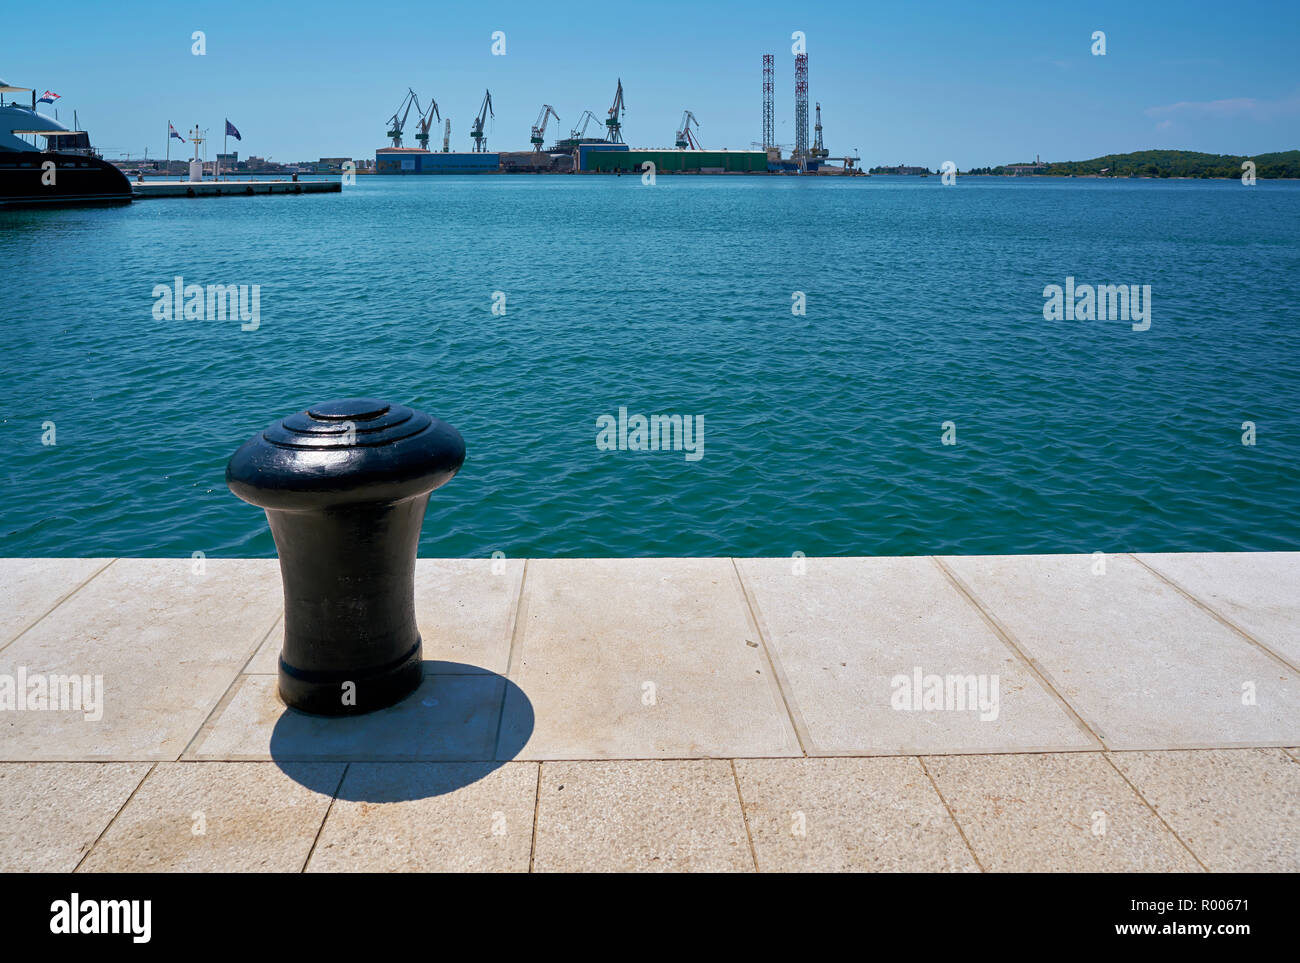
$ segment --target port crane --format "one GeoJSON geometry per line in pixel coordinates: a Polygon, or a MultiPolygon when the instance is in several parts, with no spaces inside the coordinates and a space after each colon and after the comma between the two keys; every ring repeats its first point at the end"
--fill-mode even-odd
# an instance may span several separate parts
{"type": "Polygon", "coordinates": [[[427,150],[430,136],[429,131],[434,118],[440,119],[439,110],[436,100],[431,101],[429,111],[421,111],[417,96],[415,103],[415,109],[419,118],[416,139],[420,148],[427,150]]]}
{"type": "Polygon", "coordinates": [[[590,110],[586,110],[580,118],[578,125],[575,125],[570,134],[570,139],[576,143],[586,138],[586,131],[591,121],[596,120],[596,115],[590,110]]]}
{"type": "Polygon", "coordinates": [[[567,139],[557,139],[555,147],[563,149],[571,149],[576,147],[587,140],[586,131],[591,122],[598,119],[592,110],[585,110],[581,116],[578,123],[572,128],[567,139]]]}
{"type": "Polygon", "coordinates": [[[392,141],[392,148],[401,148],[403,130],[412,105],[416,99],[415,92],[408,87],[408,93],[389,122],[389,128],[387,135],[392,141]]]}
{"type": "Polygon", "coordinates": [[[624,143],[621,133],[621,116],[625,111],[623,89],[619,77],[614,101],[609,111],[605,122],[607,129],[606,142],[616,144],[624,143]]]}
{"type": "Polygon", "coordinates": [[[702,148],[698,140],[690,129],[692,122],[698,131],[699,123],[693,112],[688,109],[684,111],[681,124],[676,136],[676,148],[685,149],[701,150],[702,148]]]}
{"type": "Polygon", "coordinates": [[[561,119],[550,104],[544,104],[539,114],[537,122],[532,126],[530,141],[533,145],[533,149],[535,153],[540,151],[544,142],[545,129],[550,118],[554,117],[558,123],[561,119]]]}
{"type": "Polygon", "coordinates": [[[444,131],[442,153],[449,153],[449,144],[451,128],[451,122],[450,118],[446,118],[444,124],[444,131]]]}
{"type": "Polygon", "coordinates": [[[486,118],[494,115],[490,90],[487,90],[480,110],[473,124],[471,135],[473,142],[472,152],[486,152],[486,136],[483,129],[486,118]]]}

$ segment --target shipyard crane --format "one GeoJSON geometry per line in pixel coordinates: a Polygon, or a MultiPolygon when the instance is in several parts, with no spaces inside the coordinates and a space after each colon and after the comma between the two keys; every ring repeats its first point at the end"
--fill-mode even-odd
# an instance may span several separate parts
{"type": "Polygon", "coordinates": [[[389,128],[387,135],[392,141],[392,148],[401,148],[403,130],[412,105],[416,99],[415,92],[408,87],[408,93],[389,122],[389,128]]]}
{"type": "Polygon", "coordinates": [[[436,100],[432,101],[428,112],[422,112],[419,105],[418,98],[415,99],[415,109],[419,118],[416,139],[420,148],[428,150],[429,130],[434,118],[440,119],[439,110],[436,100]]]}
{"type": "Polygon", "coordinates": [[[483,129],[486,118],[490,115],[494,117],[493,108],[490,90],[487,90],[479,113],[474,121],[471,136],[473,140],[472,152],[486,152],[486,136],[483,129]]]}
{"type": "Polygon", "coordinates": [[[557,140],[555,147],[569,149],[577,147],[586,140],[586,131],[591,122],[598,119],[592,110],[586,110],[581,116],[577,125],[573,127],[567,139],[557,140]]]}
{"type": "Polygon", "coordinates": [[[549,120],[552,116],[560,123],[560,118],[551,105],[544,104],[538,117],[538,121],[532,126],[530,139],[535,153],[540,151],[544,141],[545,130],[549,120]]]}
{"type": "Polygon", "coordinates": [[[621,116],[625,111],[623,89],[619,77],[614,101],[609,111],[605,122],[607,129],[606,142],[616,144],[624,143],[621,133],[621,116]]]}
{"type": "Polygon", "coordinates": [[[579,124],[574,127],[571,132],[570,137],[574,142],[578,142],[586,138],[586,131],[591,121],[596,120],[596,115],[590,110],[586,110],[580,119],[579,124]]]}
{"type": "Polygon", "coordinates": [[[449,151],[449,144],[451,128],[451,122],[450,118],[446,118],[444,122],[444,132],[442,152],[447,154],[449,151]]]}
{"type": "Polygon", "coordinates": [[[698,130],[699,123],[692,111],[686,109],[676,137],[676,148],[681,149],[691,149],[698,150],[702,149],[697,139],[690,129],[692,122],[698,130]]]}

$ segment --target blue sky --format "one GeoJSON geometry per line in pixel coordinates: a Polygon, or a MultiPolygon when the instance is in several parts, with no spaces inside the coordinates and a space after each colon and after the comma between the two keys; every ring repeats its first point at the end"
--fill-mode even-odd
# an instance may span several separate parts
{"type": "Polygon", "coordinates": [[[535,3],[275,2],[154,5],[67,0],[58,4],[8,4],[0,31],[0,79],[61,93],[59,118],[70,121],[73,108],[109,157],[163,152],[167,119],[186,130],[197,122],[218,136],[227,115],[245,135],[239,151],[286,161],[327,156],[371,156],[408,85],[425,99],[432,95],[453,124],[452,149],[469,149],[469,124],[489,86],[497,109],[488,131],[492,149],[527,149],[529,129],[544,102],[553,104],[567,128],[588,107],[604,118],[620,75],[626,94],[625,137],[636,146],[670,146],[684,107],[695,111],[705,147],[744,147],[761,138],[760,55],[776,54],[776,139],[794,142],[792,31],[804,32],[809,55],[811,99],[822,103],[827,148],[836,156],[856,149],[866,162],[938,165],[952,159],[961,169],[1033,158],[1068,160],[1128,150],[1171,148],[1249,154],[1300,147],[1300,2],[1135,3],[799,4],[766,2],[535,3]],[[1095,29],[1106,32],[1107,55],[1090,54],[1095,29]],[[492,32],[506,33],[506,56],[492,56],[492,32]],[[206,55],[193,56],[191,34],[205,31],[206,55]]]}

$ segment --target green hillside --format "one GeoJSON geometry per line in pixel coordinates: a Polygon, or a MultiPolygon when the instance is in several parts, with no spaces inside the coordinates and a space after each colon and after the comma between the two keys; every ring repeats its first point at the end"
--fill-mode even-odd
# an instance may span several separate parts
{"type": "MultiPolygon", "coordinates": [[[[1300,178],[1300,150],[1252,155],[1225,155],[1175,150],[1150,150],[1108,155],[1089,160],[1047,163],[1036,173],[1047,176],[1084,175],[1101,175],[1126,177],[1132,175],[1154,177],[1240,178],[1243,172],[1242,165],[1247,160],[1255,161],[1257,178],[1300,178]]],[[[1011,174],[1010,165],[975,170],[969,173],[1011,174]]]]}

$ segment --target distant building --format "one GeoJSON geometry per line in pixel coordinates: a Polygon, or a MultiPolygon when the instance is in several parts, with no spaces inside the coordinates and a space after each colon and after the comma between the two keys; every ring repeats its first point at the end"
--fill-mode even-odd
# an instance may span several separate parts
{"type": "Polygon", "coordinates": [[[347,157],[321,157],[314,165],[316,171],[323,173],[340,172],[343,168],[344,164],[350,163],[352,159],[347,157]]]}
{"type": "Polygon", "coordinates": [[[216,154],[216,159],[224,169],[230,169],[236,166],[238,162],[238,152],[222,153],[220,152],[216,154]]]}
{"type": "Polygon", "coordinates": [[[893,167],[880,167],[872,168],[870,172],[875,174],[911,175],[916,176],[932,173],[927,168],[913,166],[900,165],[893,167]]]}
{"type": "Polygon", "coordinates": [[[1025,176],[1040,173],[1048,169],[1048,165],[1042,163],[1040,157],[1036,155],[1034,164],[1018,164],[1008,165],[1004,168],[1010,173],[1017,176],[1025,176]]]}

